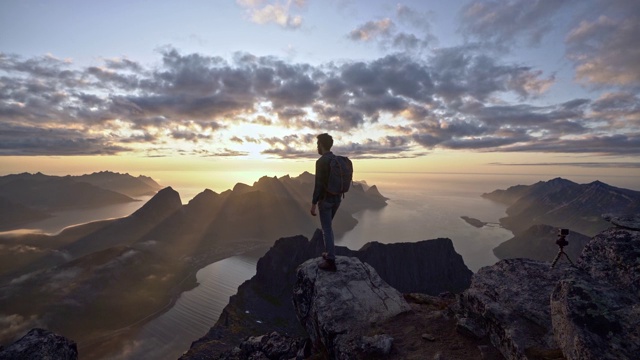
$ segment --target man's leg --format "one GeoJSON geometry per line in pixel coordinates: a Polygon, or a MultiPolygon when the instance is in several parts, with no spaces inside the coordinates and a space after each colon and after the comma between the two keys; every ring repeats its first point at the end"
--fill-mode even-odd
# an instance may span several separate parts
{"type": "Polygon", "coordinates": [[[325,249],[327,253],[326,259],[335,260],[335,252],[334,235],[332,227],[332,220],[339,205],[339,203],[335,204],[325,200],[320,203],[319,209],[319,213],[325,246],[325,249]]]}
{"type": "Polygon", "coordinates": [[[334,217],[341,203],[341,201],[337,201],[337,202],[333,204],[332,211],[331,219],[333,220],[334,217]]]}

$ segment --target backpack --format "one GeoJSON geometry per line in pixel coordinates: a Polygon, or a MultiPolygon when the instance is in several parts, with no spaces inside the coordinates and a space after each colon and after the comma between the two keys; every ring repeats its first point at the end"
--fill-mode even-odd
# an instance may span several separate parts
{"type": "Polygon", "coordinates": [[[329,169],[329,175],[326,192],[335,195],[343,194],[348,191],[352,182],[353,172],[353,168],[351,160],[347,157],[334,155],[330,158],[329,169]]]}

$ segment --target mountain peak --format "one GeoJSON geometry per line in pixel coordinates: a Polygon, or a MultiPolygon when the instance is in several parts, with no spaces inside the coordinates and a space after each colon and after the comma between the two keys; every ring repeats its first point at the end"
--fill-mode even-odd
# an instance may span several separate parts
{"type": "Polygon", "coordinates": [[[251,189],[251,186],[248,185],[243,183],[236,183],[232,190],[233,192],[242,193],[247,191],[251,189]]]}
{"type": "Polygon", "coordinates": [[[209,189],[205,189],[205,190],[196,195],[194,198],[189,201],[189,205],[191,205],[203,203],[207,203],[212,200],[216,198],[219,194],[209,189]]]}
{"type": "Polygon", "coordinates": [[[609,187],[611,186],[598,180],[596,180],[588,184],[589,186],[602,187],[609,187]]]}
{"type": "Polygon", "coordinates": [[[547,184],[560,184],[562,185],[577,184],[571,181],[560,177],[557,177],[547,181],[547,184]]]}
{"type": "Polygon", "coordinates": [[[182,202],[179,193],[169,186],[161,190],[142,207],[135,212],[132,216],[144,218],[150,217],[153,218],[163,218],[167,216],[182,207],[182,202]]]}

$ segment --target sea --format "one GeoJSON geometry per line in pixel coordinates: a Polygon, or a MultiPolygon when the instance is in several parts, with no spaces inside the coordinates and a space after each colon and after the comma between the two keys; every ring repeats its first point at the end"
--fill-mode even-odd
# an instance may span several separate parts
{"type": "MultiPolygon", "coordinates": [[[[336,239],[336,244],[356,250],[371,241],[386,243],[412,242],[438,238],[449,238],[469,269],[476,273],[481,267],[492,265],[498,260],[491,251],[499,244],[511,238],[513,234],[497,224],[500,218],[505,216],[506,206],[483,198],[481,194],[519,184],[527,185],[557,177],[552,175],[469,174],[399,173],[360,173],[359,177],[369,185],[376,185],[381,193],[388,198],[388,205],[382,209],[361,211],[353,216],[359,221],[355,228],[336,239]],[[490,224],[478,229],[465,222],[460,216],[468,216],[490,224]]],[[[121,351],[108,359],[175,359],[188,350],[192,342],[203,336],[217,320],[222,310],[239,285],[254,275],[257,261],[261,254],[244,254],[225,259],[208,265],[199,270],[196,275],[198,286],[182,294],[172,308],[145,324],[135,337],[123,344],[121,351]]],[[[74,213],[62,213],[56,218],[33,224],[20,231],[42,231],[55,234],[66,226],[94,220],[127,216],[141,206],[145,201],[99,209],[92,212],[83,211],[82,217],[74,213]]],[[[599,180],[614,186],[640,190],[637,177],[621,176],[599,177],[575,175],[564,177],[581,184],[599,180]]],[[[183,183],[178,185],[169,184],[182,195],[184,204],[204,188],[213,188],[206,184],[183,183]]],[[[301,234],[309,237],[313,234],[301,234]]]]}

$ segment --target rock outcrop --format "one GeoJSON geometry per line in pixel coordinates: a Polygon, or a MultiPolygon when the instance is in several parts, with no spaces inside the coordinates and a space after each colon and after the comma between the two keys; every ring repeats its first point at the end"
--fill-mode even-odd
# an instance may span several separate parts
{"type": "MultiPolygon", "coordinates": [[[[297,278],[296,268],[307,260],[317,257],[323,250],[322,232],[317,230],[311,240],[300,236],[279,239],[267,253],[258,261],[256,275],[239,287],[236,295],[232,296],[217,322],[204,337],[195,341],[182,359],[199,359],[228,350],[247,337],[276,331],[284,335],[305,337],[306,333],[297,320],[291,301],[291,292],[297,278]]],[[[336,247],[337,255],[357,258],[373,267],[384,281],[402,293],[424,293],[435,295],[445,292],[461,292],[469,286],[472,273],[465,265],[461,256],[455,252],[451,239],[436,239],[410,243],[383,244],[375,242],[367,244],[357,251],[340,246],[336,247]]]]}
{"type": "Polygon", "coordinates": [[[562,262],[552,270],[549,263],[528,259],[505,259],[491,266],[481,268],[473,277],[471,287],[460,295],[457,311],[458,329],[479,338],[488,336],[495,347],[508,359],[527,359],[530,354],[538,353],[559,352],[553,336],[549,304],[549,297],[556,284],[564,275],[566,268],[562,262]]]}
{"type": "Polygon", "coordinates": [[[46,359],[65,360],[74,360],[78,358],[78,353],[76,343],[62,336],[55,334],[50,331],[38,328],[34,328],[28,332],[25,336],[3,349],[0,349],[0,360],[46,359]]]}
{"type": "Polygon", "coordinates": [[[606,359],[636,359],[640,350],[640,232],[620,229],[610,229],[596,236],[586,247],[578,263],[579,271],[575,271],[557,284],[551,296],[551,315],[555,337],[567,359],[583,359],[587,360],[606,359]]]}
{"type": "MultiPolygon", "coordinates": [[[[369,327],[373,324],[383,321],[411,309],[399,292],[384,282],[371,266],[353,257],[338,256],[335,261],[339,271],[333,273],[319,270],[317,265],[321,258],[308,260],[299,267],[297,273],[297,280],[293,290],[293,302],[297,317],[311,339],[314,348],[324,350],[332,359],[355,359],[362,349],[377,349],[381,347],[370,346],[378,340],[366,337],[364,344],[362,338],[369,327]]],[[[388,353],[390,346],[382,346],[388,353]]],[[[389,344],[390,340],[386,337],[384,343],[389,344]]]]}
{"type": "Polygon", "coordinates": [[[459,330],[479,338],[487,336],[507,359],[528,359],[562,357],[573,360],[596,359],[636,359],[640,348],[640,231],[616,228],[612,228],[597,235],[585,247],[574,268],[561,261],[553,270],[549,263],[526,259],[505,259],[492,266],[483,268],[473,277],[471,287],[461,295],[455,309],[459,330]]]}

